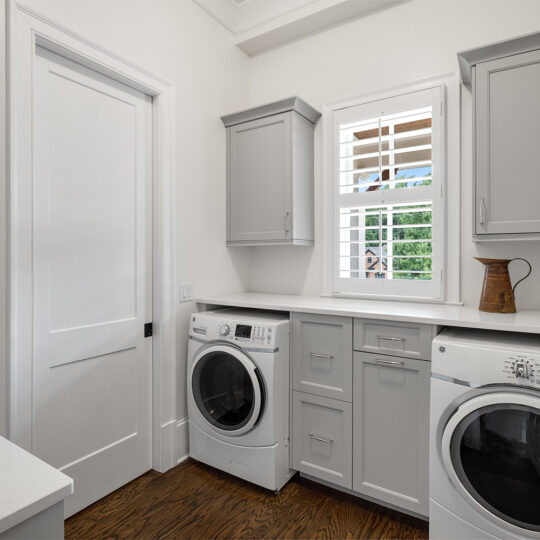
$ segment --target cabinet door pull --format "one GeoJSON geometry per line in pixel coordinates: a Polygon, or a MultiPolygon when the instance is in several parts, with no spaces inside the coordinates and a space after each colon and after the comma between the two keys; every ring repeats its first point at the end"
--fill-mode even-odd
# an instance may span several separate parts
{"type": "Polygon", "coordinates": [[[289,224],[289,220],[290,212],[285,212],[284,215],[284,231],[286,235],[288,235],[290,231],[289,224]]]}
{"type": "Polygon", "coordinates": [[[318,436],[313,433],[310,433],[309,436],[311,439],[315,440],[329,444],[331,444],[335,441],[334,440],[333,438],[326,438],[318,436]]]}
{"type": "Polygon", "coordinates": [[[390,360],[388,360],[376,359],[376,362],[380,364],[397,366],[401,366],[404,365],[404,361],[390,360]]]}
{"type": "Polygon", "coordinates": [[[331,360],[335,357],[333,355],[325,354],[314,353],[310,352],[309,355],[311,357],[325,359],[331,360]]]}
{"type": "Polygon", "coordinates": [[[479,200],[479,219],[480,225],[484,226],[485,224],[485,200],[482,196],[479,200]]]}

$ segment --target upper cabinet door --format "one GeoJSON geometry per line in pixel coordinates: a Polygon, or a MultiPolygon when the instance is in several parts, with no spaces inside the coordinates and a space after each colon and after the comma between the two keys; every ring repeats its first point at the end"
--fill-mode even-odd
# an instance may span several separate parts
{"type": "Polygon", "coordinates": [[[475,234],[480,236],[495,234],[540,234],[540,50],[530,51],[476,64],[473,74],[473,87],[475,110],[475,234]]]}
{"type": "Polygon", "coordinates": [[[231,126],[228,130],[229,162],[229,240],[233,242],[275,241],[288,239],[291,233],[291,182],[292,166],[291,143],[291,111],[231,126]]]}

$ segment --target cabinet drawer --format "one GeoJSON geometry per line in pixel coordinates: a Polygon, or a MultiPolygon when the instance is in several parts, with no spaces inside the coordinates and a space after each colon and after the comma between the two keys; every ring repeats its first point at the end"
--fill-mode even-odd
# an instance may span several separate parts
{"type": "Polygon", "coordinates": [[[349,403],[295,391],[293,391],[293,428],[292,432],[293,468],[310,475],[350,489],[352,484],[352,407],[349,403]]]}
{"type": "Polygon", "coordinates": [[[353,490],[424,515],[428,513],[429,392],[431,363],[427,361],[356,352],[354,356],[354,382],[355,400],[353,417],[354,471],[353,490]]]}
{"type": "Polygon", "coordinates": [[[352,318],[321,315],[293,314],[293,357],[292,361],[293,369],[293,389],[327,397],[348,401],[352,401],[352,318]]]}
{"type": "Polygon", "coordinates": [[[364,319],[354,319],[354,349],[377,353],[429,360],[431,356],[431,344],[433,336],[433,326],[426,324],[407,323],[364,319]]]}

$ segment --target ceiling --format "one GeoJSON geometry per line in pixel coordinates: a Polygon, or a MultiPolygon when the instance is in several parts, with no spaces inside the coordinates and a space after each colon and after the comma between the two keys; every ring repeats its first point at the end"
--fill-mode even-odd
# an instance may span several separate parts
{"type": "Polygon", "coordinates": [[[233,34],[236,44],[248,54],[252,55],[291,40],[353,18],[362,16],[394,6],[408,0],[192,0],[233,34]]]}

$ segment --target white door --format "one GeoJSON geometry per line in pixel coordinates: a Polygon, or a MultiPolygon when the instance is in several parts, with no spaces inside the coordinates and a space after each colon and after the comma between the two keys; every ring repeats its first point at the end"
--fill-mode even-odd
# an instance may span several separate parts
{"type": "Polygon", "coordinates": [[[34,339],[32,452],[75,479],[75,494],[66,500],[66,515],[71,515],[151,468],[151,338],[145,338],[143,328],[151,316],[151,98],[92,70],[39,47],[35,59],[34,82],[34,194],[33,219],[34,339]]]}

